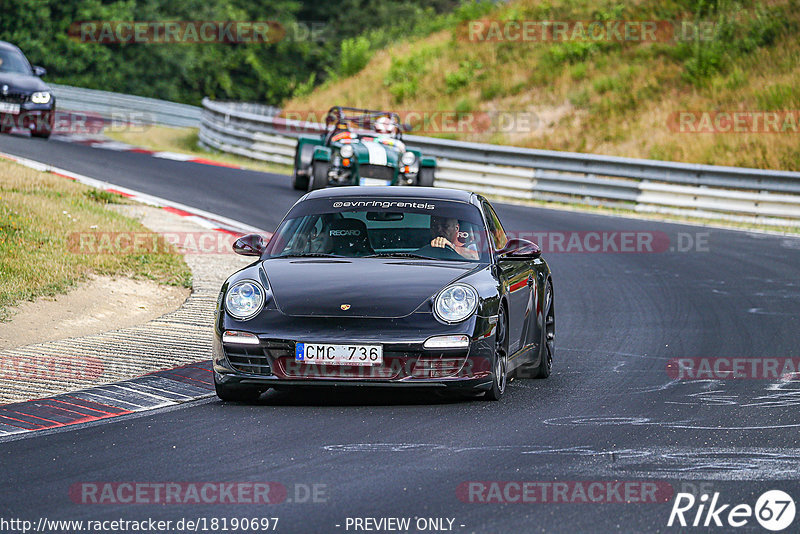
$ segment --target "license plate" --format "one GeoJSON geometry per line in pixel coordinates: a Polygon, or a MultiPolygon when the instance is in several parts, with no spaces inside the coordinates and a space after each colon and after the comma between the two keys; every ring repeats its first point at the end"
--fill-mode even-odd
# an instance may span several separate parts
{"type": "Polygon", "coordinates": [[[4,102],[0,102],[0,112],[4,113],[8,113],[16,115],[20,113],[20,106],[19,104],[4,102]]]}
{"type": "Polygon", "coordinates": [[[386,186],[390,185],[391,181],[389,180],[379,179],[364,177],[360,177],[359,185],[364,186],[386,186]]]}
{"type": "Polygon", "coordinates": [[[341,345],[331,344],[297,343],[296,348],[295,361],[307,364],[355,365],[360,366],[382,365],[383,361],[382,345],[341,345]]]}

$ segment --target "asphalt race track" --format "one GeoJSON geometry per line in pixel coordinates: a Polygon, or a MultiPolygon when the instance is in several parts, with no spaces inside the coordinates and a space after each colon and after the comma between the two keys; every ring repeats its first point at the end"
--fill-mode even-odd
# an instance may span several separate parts
{"type": "MultiPolygon", "coordinates": [[[[544,253],[554,272],[557,329],[554,373],[548,380],[514,380],[501,403],[446,399],[428,393],[384,391],[270,392],[256,405],[229,404],[213,399],[53,432],[37,433],[0,443],[0,516],[27,519],[102,519],[278,517],[278,532],[356,532],[347,518],[411,518],[412,532],[417,518],[451,518],[453,532],[671,532],[679,529],[667,525],[676,492],[719,494],[720,503],[753,505],[764,490],[777,489],[800,496],[800,379],[681,380],[673,378],[666,367],[672,358],[800,358],[800,239],[535,208],[495,204],[507,230],[561,232],[656,232],[671,243],[662,252],[544,253]],[[287,489],[286,501],[275,504],[82,504],[69,489],[84,482],[277,482],[287,489]],[[585,503],[573,495],[568,503],[472,503],[459,488],[471,481],[645,481],[672,488],[665,503],[610,497],[611,503],[585,503]],[[308,495],[316,484],[317,499],[308,495]]],[[[75,144],[2,135],[0,150],[203,209],[271,231],[298,196],[285,176],[158,159],[144,154],[95,149],[75,144]]],[[[763,531],[753,517],[741,532],[763,531]]],[[[730,532],[728,524],[709,531],[730,532]]],[[[797,533],[798,518],[788,531],[797,533]]],[[[693,521],[697,507],[685,516],[693,521]]]]}

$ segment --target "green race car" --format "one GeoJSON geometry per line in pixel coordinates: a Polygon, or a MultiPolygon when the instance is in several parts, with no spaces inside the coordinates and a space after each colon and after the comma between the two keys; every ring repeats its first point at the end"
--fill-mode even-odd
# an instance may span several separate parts
{"type": "Polygon", "coordinates": [[[295,157],[292,184],[295,189],[313,191],[331,186],[376,185],[382,186],[397,185],[433,186],[436,163],[435,158],[423,156],[419,150],[406,147],[402,140],[402,126],[397,113],[336,106],[327,113],[325,132],[319,136],[301,136],[298,140],[295,157]]]}

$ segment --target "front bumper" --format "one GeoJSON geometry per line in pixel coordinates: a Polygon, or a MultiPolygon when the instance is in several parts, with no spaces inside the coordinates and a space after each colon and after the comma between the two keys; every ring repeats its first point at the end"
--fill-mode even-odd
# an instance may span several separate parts
{"type": "Polygon", "coordinates": [[[494,350],[494,327],[482,318],[476,317],[461,326],[461,332],[456,332],[454,327],[443,327],[441,332],[418,328],[414,336],[395,322],[395,329],[376,329],[368,335],[358,329],[346,333],[339,329],[309,331],[301,335],[283,330],[280,338],[273,329],[268,335],[256,333],[260,344],[222,343],[222,329],[215,329],[213,348],[213,367],[216,383],[230,386],[259,386],[264,388],[281,386],[349,386],[461,388],[483,390],[490,388],[492,379],[491,373],[494,350]],[[374,366],[329,365],[309,364],[295,360],[295,345],[300,341],[325,343],[382,344],[384,356],[383,364],[374,366]],[[471,330],[469,347],[456,349],[425,349],[422,343],[432,335],[464,334],[464,330],[471,330]]]}
{"type": "Polygon", "coordinates": [[[50,103],[44,104],[35,104],[28,102],[21,104],[19,114],[0,112],[0,125],[5,130],[9,130],[15,128],[40,132],[52,132],[55,120],[55,103],[52,99],[50,103]]]}
{"type": "Polygon", "coordinates": [[[393,177],[383,176],[372,176],[372,173],[366,169],[370,167],[380,167],[371,165],[354,165],[346,168],[336,161],[329,169],[327,178],[329,187],[344,186],[381,186],[404,185],[416,185],[418,173],[412,173],[394,172],[394,167],[387,166],[386,169],[392,169],[393,177]],[[362,167],[366,171],[362,172],[362,167]]]}

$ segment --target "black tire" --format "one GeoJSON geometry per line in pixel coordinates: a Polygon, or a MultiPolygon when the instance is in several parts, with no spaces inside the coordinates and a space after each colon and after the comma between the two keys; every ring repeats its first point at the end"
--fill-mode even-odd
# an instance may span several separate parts
{"type": "Polygon", "coordinates": [[[312,170],[307,189],[310,192],[315,190],[324,189],[328,184],[328,179],[327,175],[330,163],[322,161],[314,161],[312,165],[312,170]]]}
{"type": "Polygon", "coordinates": [[[418,176],[417,185],[424,187],[433,187],[435,178],[434,175],[434,168],[430,167],[421,168],[418,176]]]}
{"type": "Polygon", "coordinates": [[[49,131],[45,132],[38,132],[34,130],[34,131],[31,132],[31,136],[36,138],[49,139],[49,138],[51,134],[49,131]]]}
{"type": "Polygon", "coordinates": [[[545,288],[544,307],[544,326],[542,334],[542,341],[540,345],[540,363],[533,378],[543,379],[548,378],[552,371],[553,360],[555,347],[555,320],[553,298],[552,282],[548,280],[545,288]]]}
{"type": "Polygon", "coordinates": [[[294,189],[304,191],[308,190],[308,185],[313,155],[316,145],[306,143],[299,147],[300,153],[296,153],[295,162],[297,166],[294,170],[292,178],[292,184],[294,189]]]}
{"type": "Polygon", "coordinates": [[[258,388],[243,386],[232,387],[219,384],[215,379],[215,388],[216,394],[221,400],[229,402],[248,402],[257,400],[263,392],[263,390],[258,388]]]}
{"type": "Polygon", "coordinates": [[[298,169],[295,169],[292,176],[292,185],[295,190],[299,190],[304,191],[308,190],[309,177],[308,174],[310,170],[306,168],[305,174],[298,175],[298,169]]]}
{"type": "Polygon", "coordinates": [[[492,364],[492,388],[486,392],[483,398],[489,401],[497,401],[501,399],[508,383],[508,332],[505,309],[502,305],[498,314],[497,329],[495,337],[495,352],[492,364]]]}

